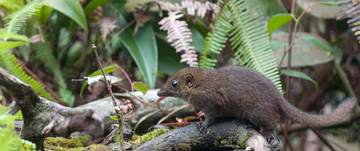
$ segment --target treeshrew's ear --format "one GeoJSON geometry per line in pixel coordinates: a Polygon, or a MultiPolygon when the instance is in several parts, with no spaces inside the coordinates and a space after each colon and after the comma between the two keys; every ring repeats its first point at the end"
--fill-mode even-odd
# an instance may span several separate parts
{"type": "Polygon", "coordinates": [[[186,84],[189,88],[193,86],[194,80],[192,75],[188,74],[189,75],[186,75],[185,79],[186,77],[186,84]]]}

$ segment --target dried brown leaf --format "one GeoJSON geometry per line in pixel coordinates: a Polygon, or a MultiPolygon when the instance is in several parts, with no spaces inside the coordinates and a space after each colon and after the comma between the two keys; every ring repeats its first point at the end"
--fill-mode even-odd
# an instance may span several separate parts
{"type": "Polygon", "coordinates": [[[117,18],[116,16],[106,16],[104,17],[103,17],[99,20],[98,25],[100,29],[101,35],[103,42],[105,42],[106,37],[112,32],[113,32],[114,29],[119,27],[117,24],[116,26],[117,18]]]}

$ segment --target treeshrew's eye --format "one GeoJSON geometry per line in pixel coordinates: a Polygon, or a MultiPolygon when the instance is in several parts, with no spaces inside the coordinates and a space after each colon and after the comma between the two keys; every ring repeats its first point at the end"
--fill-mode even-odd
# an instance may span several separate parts
{"type": "Polygon", "coordinates": [[[177,87],[178,84],[176,80],[173,80],[172,82],[172,86],[173,88],[177,87]]]}

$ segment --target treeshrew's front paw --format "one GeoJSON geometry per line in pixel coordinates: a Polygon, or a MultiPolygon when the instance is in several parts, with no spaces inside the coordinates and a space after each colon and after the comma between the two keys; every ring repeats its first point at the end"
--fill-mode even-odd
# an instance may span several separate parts
{"type": "Polygon", "coordinates": [[[205,122],[199,122],[197,125],[197,127],[200,133],[203,133],[201,132],[205,130],[206,131],[208,127],[208,124],[205,122]]]}

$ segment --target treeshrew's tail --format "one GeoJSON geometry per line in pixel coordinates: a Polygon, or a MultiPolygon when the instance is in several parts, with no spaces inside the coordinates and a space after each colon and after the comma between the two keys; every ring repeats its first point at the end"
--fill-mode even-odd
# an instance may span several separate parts
{"type": "Polygon", "coordinates": [[[338,123],[349,113],[350,113],[356,104],[358,99],[354,98],[348,98],[342,102],[332,113],[324,115],[319,115],[307,113],[302,111],[290,104],[287,100],[283,99],[283,101],[281,101],[281,110],[283,111],[282,115],[292,121],[301,123],[307,125],[311,127],[326,127],[338,123]]]}

